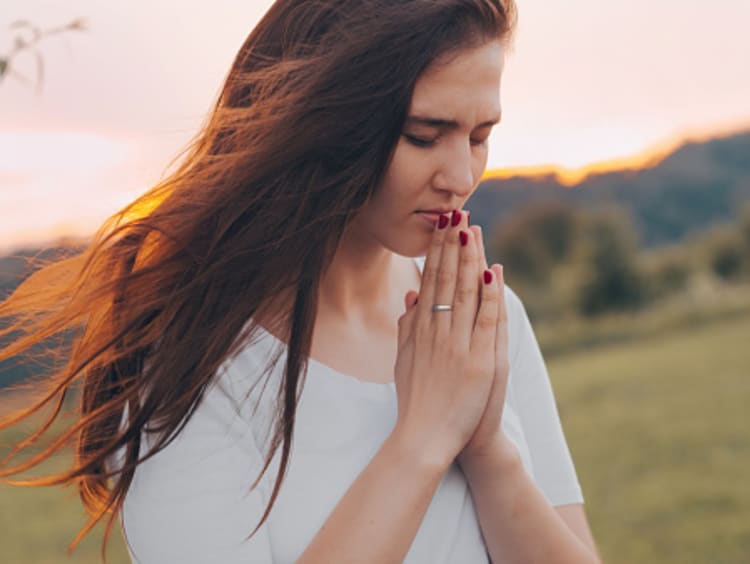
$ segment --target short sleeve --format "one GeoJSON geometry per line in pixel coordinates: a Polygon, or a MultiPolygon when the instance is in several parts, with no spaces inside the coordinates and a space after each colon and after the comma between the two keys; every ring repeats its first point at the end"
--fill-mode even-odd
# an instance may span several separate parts
{"type": "Polygon", "coordinates": [[[267,524],[263,524],[251,539],[246,540],[259,522],[267,503],[267,473],[255,489],[250,489],[264,462],[248,424],[238,416],[229,397],[217,385],[206,392],[202,402],[184,428],[166,448],[138,466],[123,505],[121,517],[124,536],[134,563],[149,564],[172,562],[184,564],[219,562],[223,564],[272,563],[272,556],[267,524]]]}
{"type": "Polygon", "coordinates": [[[533,467],[533,478],[552,506],[584,502],[582,492],[563,430],[547,369],[538,343],[523,303],[507,285],[505,295],[509,322],[509,344],[510,366],[509,399],[516,409],[528,447],[533,467]]]}

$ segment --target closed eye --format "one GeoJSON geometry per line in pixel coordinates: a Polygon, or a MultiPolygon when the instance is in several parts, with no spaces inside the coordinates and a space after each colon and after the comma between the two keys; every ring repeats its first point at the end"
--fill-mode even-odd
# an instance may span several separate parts
{"type": "Polygon", "coordinates": [[[418,147],[424,148],[429,147],[433,145],[435,141],[433,140],[429,140],[416,137],[410,135],[404,134],[404,137],[412,144],[418,147]]]}
{"type": "MultiPolygon", "coordinates": [[[[409,142],[415,146],[422,148],[428,148],[434,145],[437,139],[430,140],[417,137],[406,134],[403,135],[409,142]]],[[[487,138],[481,140],[473,139],[471,141],[472,144],[478,146],[486,145],[488,140],[487,138]]]]}

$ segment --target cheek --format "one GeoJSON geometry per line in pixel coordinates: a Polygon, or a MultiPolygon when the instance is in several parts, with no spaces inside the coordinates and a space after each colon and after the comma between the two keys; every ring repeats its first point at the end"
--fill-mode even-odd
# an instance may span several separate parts
{"type": "Polygon", "coordinates": [[[472,166],[472,175],[474,179],[474,189],[477,188],[482,176],[486,169],[488,158],[488,152],[486,149],[482,154],[482,155],[476,158],[472,166]]]}
{"type": "Polygon", "coordinates": [[[389,167],[384,177],[384,188],[390,188],[392,192],[403,197],[418,191],[429,182],[433,168],[432,163],[425,153],[419,149],[408,146],[405,141],[401,141],[395,152],[389,167]]]}

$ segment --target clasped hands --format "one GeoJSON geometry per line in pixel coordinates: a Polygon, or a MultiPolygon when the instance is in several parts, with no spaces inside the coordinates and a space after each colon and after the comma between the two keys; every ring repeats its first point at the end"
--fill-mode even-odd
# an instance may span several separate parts
{"type": "MultiPolygon", "coordinates": [[[[479,288],[483,282],[481,275],[485,269],[491,269],[500,287],[500,298],[498,302],[498,320],[496,335],[494,360],[495,364],[493,382],[483,414],[472,436],[458,455],[456,461],[465,469],[469,466],[481,466],[483,460],[496,459],[509,453],[515,453],[515,447],[507,438],[502,430],[501,423],[509,375],[508,328],[504,288],[503,267],[497,263],[488,268],[482,236],[481,226],[468,226],[468,212],[453,212],[452,228],[459,229],[462,225],[473,232],[480,276],[477,282],[479,288]],[[461,214],[459,219],[456,213],[461,214]]],[[[407,311],[416,305],[419,295],[417,291],[409,291],[404,299],[407,311]]],[[[478,309],[481,292],[476,295],[476,309],[478,309]]]]}

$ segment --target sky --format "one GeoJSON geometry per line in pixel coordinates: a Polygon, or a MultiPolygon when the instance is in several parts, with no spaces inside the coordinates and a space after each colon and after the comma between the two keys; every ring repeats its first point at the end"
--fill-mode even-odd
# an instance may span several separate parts
{"type": "MultiPolygon", "coordinates": [[[[51,37],[40,44],[45,66],[45,79],[41,93],[11,77],[0,84],[0,250],[61,235],[92,233],[103,220],[155,184],[172,160],[199,129],[219,91],[232,60],[248,33],[271,4],[270,0],[211,0],[104,2],[96,0],[0,0],[0,57],[9,51],[15,33],[8,26],[19,19],[30,20],[44,30],[84,17],[90,30],[51,37]]],[[[750,127],[750,38],[750,3],[746,0],[715,0],[711,4],[694,0],[518,0],[519,24],[513,51],[507,56],[501,92],[503,121],[491,135],[488,169],[510,170],[551,166],[574,170],[604,162],[626,163],[672,147],[684,138],[699,138],[750,127]]],[[[18,72],[34,77],[34,58],[26,54],[13,61],[18,72]]]]}

